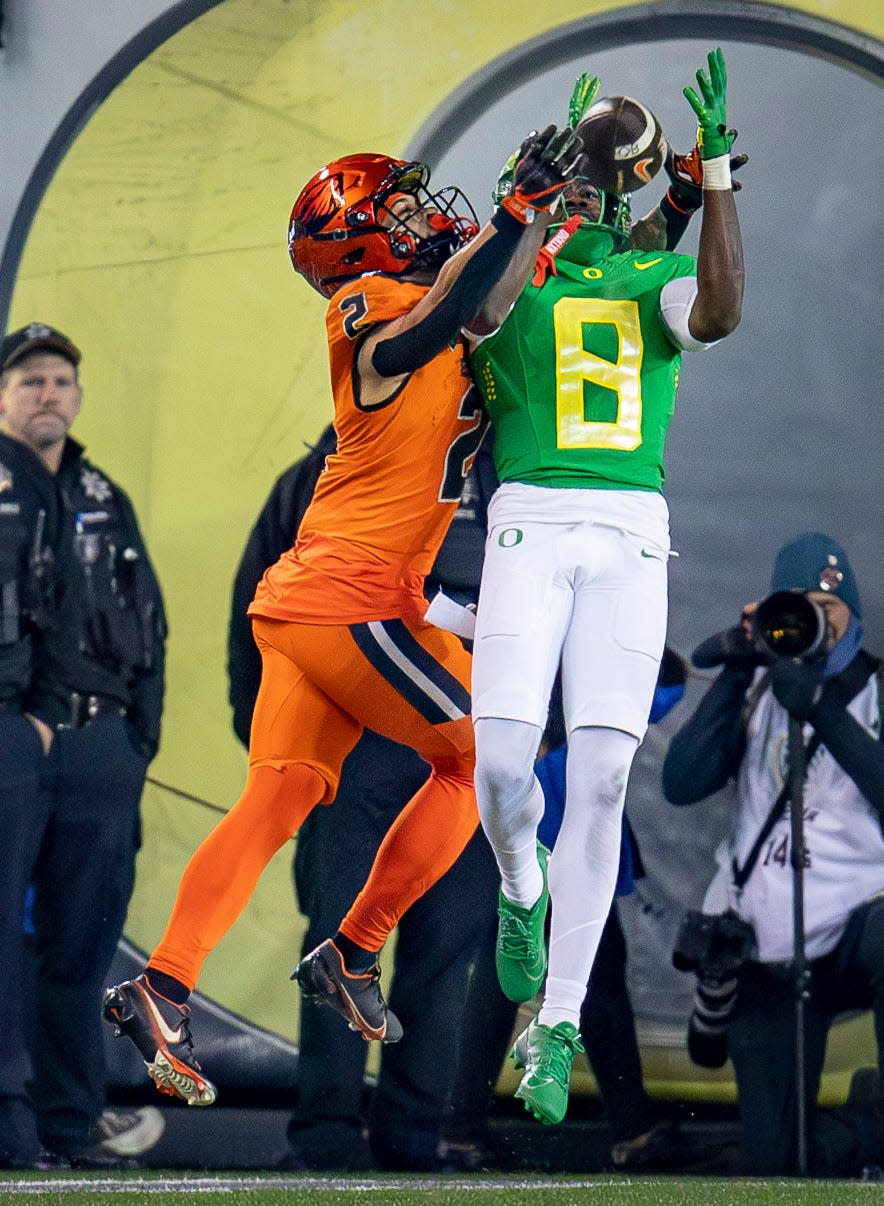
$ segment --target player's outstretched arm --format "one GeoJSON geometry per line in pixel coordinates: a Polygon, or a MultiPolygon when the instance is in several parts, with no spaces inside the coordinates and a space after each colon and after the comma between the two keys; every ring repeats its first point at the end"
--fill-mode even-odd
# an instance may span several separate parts
{"type": "MultiPolygon", "coordinates": [[[[482,337],[498,329],[511,309],[534,270],[537,255],[547,238],[549,225],[553,221],[569,178],[575,171],[583,156],[582,145],[567,126],[545,152],[534,154],[533,143],[537,136],[531,136],[520,148],[515,166],[512,189],[500,201],[501,209],[528,227],[521,235],[518,246],[497,283],[487,296],[481,308],[464,327],[467,334],[482,337]]],[[[543,141],[553,126],[539,136],[543,141]]]]}
{"type": "Polygon", "coordinates": [[[726,69],[722,53],[719,48],[708,55],[709,77],[701,70],[696,73],[700,94],[687,87],[684,92],[698,119],[698,144],[703,173],[703,214],[697,261],[698,293],[689,317],[689,329],[692,337],[705,343],[713,342],[730,334],[740,322],[744,285],[744,270],[742,242],[731,179],[730,154],[735,132],[728,130],[726,110],[726,69]]]}
{"type": "Polygon", "coordinates": [[[439,354],[465,327],[480,333],[499,314],[500,323],[532,271],[534,257],[567,182],[577,166],[583,147],[568,128],[558,131],[552,125],[540,134],[531,134],[521,147],[513,193],[473,240],[446,263],[428,292],[407,315],[378,327],[366,339],[358,358],[361,396],[367,405],[379,404],[396,391],[405,378],[439,354]]]}
{"type": "MultiPolygon", "coordinates": [[[[702,184],[703,176],[699,148],[696,144],[688,154],[679,154],[668,145],[663,167],[670,181],[669,187],[658,205],[632,225],[630,245],[637,250],[675,250],[687,228],[693,214],[701,208],[703,203],[702,184]]],[[[730,168],[732,175],[748,162],[748,154],[730,155],[730,168]]],[[[740,183],[734,179],[731,184],[734,192],[740,191],[740,183]]]]}

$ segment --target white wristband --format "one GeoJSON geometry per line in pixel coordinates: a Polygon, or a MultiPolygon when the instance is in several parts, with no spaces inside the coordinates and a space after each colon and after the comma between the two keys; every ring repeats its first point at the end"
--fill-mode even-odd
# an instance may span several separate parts
{"type": "Polygon", "coordinates": [[[702,161],[703,177],[702,190],[714,190],[721,191],[730,190],[732,186],[730,163],[730,154],[726,153],[717,157],[702,161]]]}

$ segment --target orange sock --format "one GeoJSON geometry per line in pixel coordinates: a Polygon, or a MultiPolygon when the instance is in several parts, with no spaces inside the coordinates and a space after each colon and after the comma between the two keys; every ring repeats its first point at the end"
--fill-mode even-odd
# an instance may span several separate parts
{"type": "Polygon", "coordinates": [[[192,855],[180,880],[176,901],[163,937],[150,959],[150,967],[175,978],[192,991],[206,956],[215,947],[245,907],[266,864],[295,832],[326,791],[326,784],[316,770],[296,762],[279,769],[265,765],[250,769],[243,795],[192,855]]]}
{"type": "Polygon", "coordinates": [[[400,813],[381,845],[365,885],[341,923],[340,932],[364,950],[379,951],[406,910],[450,868],[475,832],[479,822],[471,767],[452,769],[435,768],[430,778],[400,813]]]}

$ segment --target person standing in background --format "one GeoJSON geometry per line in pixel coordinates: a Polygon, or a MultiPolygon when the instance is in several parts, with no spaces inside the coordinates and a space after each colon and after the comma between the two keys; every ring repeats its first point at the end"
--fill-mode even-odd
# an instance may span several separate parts
{"type": "Polygon", "coordinates": [[[163,698],[165,622],[161,595],[130,500],[118,486],[84,456],[84,448],[68,434],[81,408],[80,352],[70,339],[50,326],[34,322],[5,336],[0,353],[0,847],[3,852],[0,922],[0,1168],[105,1167],[130,1162],[158,1142],[164,1125],[159,1110],[106,1111],[106,1079],[100,1006],[103,982],[123,929],[140,841],[140,801],[148,763],[157,751],[163,698]]]}
{"type": "MultiPolygon", "coordinates": [[[[756,627],[757,601],[744,605],[738,624],[706,639],[693,654],[696,666],[722,668],[691,716],[672,738],[663,766],[662,786],[667,799],[678,806],[699,803],[734,780],[735,796],[729,835],[716,851],[717,870],[702,905],[705,924],[724,923],[739,942],[703,940],[709,954],[700,964],[688,1039],[692,1059],[706,1066],[720,1066],[729,1054],[735,1072],[744,1137],[746,1174],[772,1177],[801,1171],[797,1152],[804,1145],[810,1176],[851,1177],[884,1162],[884,1104],[880,1076],[884,1051],[884,683],[880,659],[866,648],[858,583],[844,547],[827,532],[805,531],[784,542],[774,561],[769,589],[782,601],[792,595],[816,611],[816,642],[797,656],[773,652],[756,627]],[[817,1100],[830,1030],[839,1013],[873,1010],[878,1068],[861,1069],[843,1108],[819,1111],[817,1100]],[[803,857],[796,859],[792,809],[790,720],[797,723],[805,748],[802,758],[803,857]],[[801,1117],[797,1056],[796,969],[805,964],[801,1037],[805,1107],[801,1117]],[[797,948],[793,908],[796,886],[794,859],[800,869],[803,934],[797,948]],[[714,951],[719,945],[729,958],[726,966],[714,951]]],[[[789,608],[775,626],[785,640],[800,629],[789,608]]]]}

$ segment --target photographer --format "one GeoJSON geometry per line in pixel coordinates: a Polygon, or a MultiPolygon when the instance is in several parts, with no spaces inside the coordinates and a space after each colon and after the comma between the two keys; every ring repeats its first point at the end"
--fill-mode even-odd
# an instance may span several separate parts
{"type": "Polygon", "coordinates": [[[791,867],[788,731],[790,717],[801,722],[805,745],[803,898],[804,944],[809,970],[803,1016],[805,1091],[811,1175],[854,1176],[864,1164],[881,1163],[882,1113],[879,1084],[868,1101],[858,1101],[859,1077],[845,1107],[819,1115],[814,1113],[829,1029],[837,1013],[873,1009],[880,1056],[884,1025],[884,747],[881,743],[881,663],[864,650],[859,592],[843,548],[829,537],[815,531],[797,536],[779,551],[770,590],[801,592],[779,620],[769,618],[784,599],[746,606],[740,624],[705,641],[693,655],[697,666],[723,668],[688,722],[673,738],[662,772],[666,799],[677,805],[696,803],[736,780],[736,803],[731,834],[718,853],[719,869],[707,893],[702,917],[690,915],[674,956],[675,965],[700,972],[689,1041],[697,1062],[722,1063],[715,1051],[715,1036],[724,1034],[736,1074],[749,1174],[773,1175],[794,1171],[798,1119],[795,1058],[796,1006],[793,899],[798,871],[791,867]]]}

